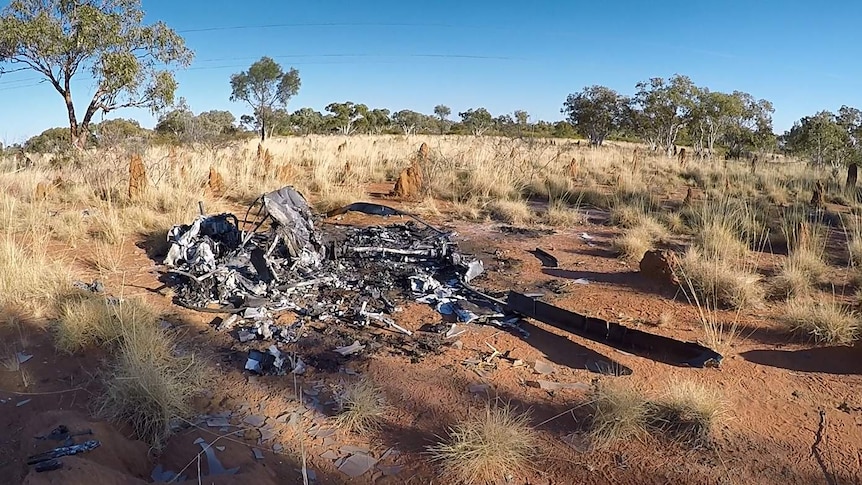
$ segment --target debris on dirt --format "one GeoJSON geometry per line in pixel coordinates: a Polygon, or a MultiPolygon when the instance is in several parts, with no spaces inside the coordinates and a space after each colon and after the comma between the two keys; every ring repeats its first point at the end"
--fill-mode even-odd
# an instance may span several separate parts
{"type": "Polygon", "coordinates": [[[83,443],[61,446],[39,454],[31,455],[27,458],[27,465],[33,465],[54,460],[61,457],[74,455],[91,451],[99,447],[102,444],[97,440],[88,440],[83,443]]]}
{"type": "Polygon", "coordinates": [[[538,247],[533,251],[530,252],[539,259],[543,267],[555,268],[559,266],[558,260],[555,256],[548,252],[538,247]]]}
{"type": "Polygon", "coordinates": [[[639,265],[641,273],[651,280],[674,287],[679,287],[679,282],[677,275],[679,267],[679,259],[676,254],[671,251],[663,250],[650,250],[645,253],[639,265]]]}
{"type": "Polygon", "coordinates": [[[80,281],[76,281],[72,283],[73,287],[80,290],[99,294],[103,293],[105,289],[103,284],[100,280],[96,279],[91,283],[87,283],[80,281]]]}
{"type": "Polygon", "coordinates": [[[590,284],[590,280],[583,278],[579,278],[571,281],[574,284],[584,285],[588,285],[590,284]]]}
{"type": "Polygon", "coordinates": [[[540,374],[547,375],[554,373],[555,371],[554,367],[550,364],[539,360],[537,360],[534,365],[534,370],[540,374]]]}
{"type": "MultiPolygon", "coordinates": [[[[199,311],[229,313],[230,317],[213,323],[221,330],[235,330],[240,341],[273,340],[285,343],[296,342],[307,328],[323,332],[335,324],[341,345],[336,351],[345,356],[364,350],[376,350],[381,344],[365,342],[359,332],[370,325],[382,326],[414,338],[413,332],[397,324],[392,316],[401,310],[399,304],[414,301],[434,305],[451,322],[486,322],[503,316],[498,305],[468,290],[465,285],[484,272],[482,261],[459,254],[451,235],[411,216],[415,220],[386,226],[352,227],[328,225],[320,229],[304,197],[290,186],[262,195],[255,220],[248,220],[258,202],[249,208],[242,222],[253,225],[251,230],[241,230],[238,216],[228,213],[198,217],[193,223],[175,226],[168,233],[170,248],[164,261],[173,279],[177,304],[199,311]],[[293,313],[295,320],[280,318],[283,313],[293,313]]],[[[355,203],[329,214],[357,211],[383,216],[408,214],[379,204],[355,203]]],[[[278,362],[259,350],[247,360],[247,369],[266,374],[278,362]]],[[[391,345],[403,345],[402,354],[429,343],[426,336],[415,336],[415,341],[387,339],[391,345]]],[[[292,364],[289,369],[305,367],[289,358],[292,364]]]]}
{"type": "Polygon", "coordinates": [[[68,445],[74,444],[70,439],[77,436],[90,435],[94,433],[89,429],[75,432],[71,432],[67,426],[63,425],[59,425],[46,435],[37,436],[33,437],[38,440],[46,440],[61,441],[68,445]]]}
{"type": "Polygon", "coordinates": [[[513,235],[527,236],[533,238],[555,234],[555,231],[551,229],[535,228],[529,228],[506,225],[503,225],[498,228],[503,233],[513,235]]]}
{"type": "Polygon", "coordinates": [[[338,470],[352,478],[355,478],[360,476],[371,470],[376,465],[378,460],[364,453],[357,453],[344,460],[338,468],[338,470]]]}
{"type": "Polygon", "coordinates": [[[356,353],[360,352],[365,349],[365,345],[361,345],[358,340],[352,344],[348,346],[344,346],[335,348],[334,351],[344,356],[352,355],[356,353]]]}
{"type": "Polygon", "coordinates": [[[587,241],[591,241],[595,239],[595,237],[589,234],[584,232],[579,237],[584,240],[587,241]]]}
{"type": "Polygon", "coordinates": [[[517,292],[510,291],[507,300],[507,309],[512,312],[541,321],[588,339],[647,358],[674,365],[697,367],[717,367],[723,359],[722,355],[713,350],[695,343],[681,341],[631,328],[612,322],[579,314],[566,310],[517,292]]]}
{"type": "Polygon", "coordinates": [[[24,399],[26,400],[19,401],[16,405],[16,407],[20,407],[25,405],[31,402],[33,400],[31,399],[24,399]]]}
{"type": "Polygon", "coordinates": [[[216,455],[216,450],[202,438],[198,438],[194,443],[200,445],[207,458],[208,470],[208,476],[223,475],[231,475],[235,474],[239,471],[239,467],[228,469],[225,468],[218,459],[216,455]]]}
{"type": "Polygon", "coordinates": [[[33,355],[22,351],[23,352],[17,352],[16,354],[16,358],[19,365],[22,364],[26,363],[28,361],[33,358],[33,355]]]}

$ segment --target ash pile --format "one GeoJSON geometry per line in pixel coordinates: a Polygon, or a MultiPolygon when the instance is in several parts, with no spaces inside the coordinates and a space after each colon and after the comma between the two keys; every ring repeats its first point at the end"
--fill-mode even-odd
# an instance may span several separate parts
{"type": "MultiPolygon", "coordinates": [[[[432,327],[438,334],[452,331],[452,322],[491,322],[502,326],[514,324],[492,299],[483,298],[469,289],[469,282],[484,271],[481,261],[461,254],[452,238],[455,234],[442,231],[410,215],[382,205],[356,202],[337,212],[357,211],[379,216],[401,216],[410,219],[403,223],[365,227],[320,224],[322,218],[312,213],[304,197],[290,186],[264,195],[250,207],[242,221],[232,214],[202,215],[191,224],[174,226],[168,233],[169,251],[164,261],[170,270],[178,304],[195,310],[229,314],[219,325],[219,330],[234,330],[242,342],[263,339],[286,343],[298,342],[306,325],[314,321],[356,329],[383,327],[411,338],[414,333],[395,322],[396,316],[408,300],[434,305],[447,322],[432,327]],[[278,315],[294,315],[293,321],[286,322],[278,315]]],[[[345,347],[348,352],[362,346],[356,343],[345,347]]]]}

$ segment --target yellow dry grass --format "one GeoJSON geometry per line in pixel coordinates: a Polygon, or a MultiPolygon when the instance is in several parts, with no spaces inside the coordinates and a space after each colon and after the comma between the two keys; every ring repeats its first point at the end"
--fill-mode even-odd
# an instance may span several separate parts
{"type": "Polygon", "coordinates": [[[642,439],[648,432],[650,404],[641,391],[628,381],[602,382],[595,385],[592,402],[593,413],[591,427],[589,433],[592,445],[597,448],[604,447],[621,440],[642,439]]]}
{"type": "Polygon", "coordinates": [[[355,382],[344,384],[335,394],[335,400],[340,409],[335,419],[336,425],[351,432],[362,434],[378,429],[381,424],[387,410],[381,389],[373,383],[364,378],[355,382]]]}
{"type": "Polygon", "coordinates": [[[428,448],[433,461],[438,463],[444,483],[456,483],[475,484],[496,483],[505,480],[507,476],[531,465],[539,452],[536,433],[529,425],[529,415],[525,413],[519,414],[507,404],[489,404],[480,412],[461,422],[450,429],[448,438],[428,448]]]}
{"type": "Polygon", "coordinates": [[[814,301],[799,299],[788,301],[784,311],[783,321],[791,331],[801,334],[819,343],[850,345],[858,339],[860,332],[860,323],[859,316],[839,302],[833,298],[822,301],[814,301]]]}

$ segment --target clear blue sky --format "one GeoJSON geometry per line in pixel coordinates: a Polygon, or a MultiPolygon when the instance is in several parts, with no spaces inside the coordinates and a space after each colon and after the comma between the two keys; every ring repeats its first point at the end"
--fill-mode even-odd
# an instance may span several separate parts
{"type": "MultiPolygon", "coordinates": [[[[212,109],[229,109],[238,117],[249,110],[243,105],[229,102],[229,74],[243,70],[264,54],[273,57],[285,67],[294,66],[300,71],[303,86],[288,108],[308,106],[322,111],[328,102],[348,100],[393,110],[410,109],[430,113],[436,104],[450,105],[454,115],[468,108],[484,106],[495,115],[520,109],[528,110],[532,119],[560,120],[559,110],[567,94],[593,84],[603,84],[630,95],[638,81],[680,73],[690,76],[696,84],[723,91],[742,90],[775,103],[775,130],[782,133],[798,118],[823,109],[836,110],[843,104],[862,108],[862,2],[846,0],[824,1],[769,0],[723,1],[546,1],[530,2],[446,0],[419,2],[403,1],[143,0],[148,21],[161,20],[182,33],[197,57],[191,69],[178,72],[179,96],[185,97],[195,113],[212,109]],[[240,29],[198,30],[222,27],[253,27],[240,29]]],[[[37,79],[31,71],[0,76],[0,140],[10,143],[23,140],[49,127],[67,124],[62,98],[47,84],[33,86],[37,79]]],[[[136,118],[145,126],[153,126],[155,119],[145,110],[122,110],[109,116],[136,118]]],[[[93,86],[85,79],[77,83],[76,103],[80,112],[93,86]]]]}

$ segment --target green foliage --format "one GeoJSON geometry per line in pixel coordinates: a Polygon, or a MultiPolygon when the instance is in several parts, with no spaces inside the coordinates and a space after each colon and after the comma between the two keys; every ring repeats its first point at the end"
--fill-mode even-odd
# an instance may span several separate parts
{"type": "Polygon", "coordinates": [[[363,118],[368,111],[367,105],[361,104],[355,104],[352,102],[348,101],[343,103],[331,103],[326,106],[325,110],[332,114],[328,121],[331,127],[344,135],[350,135],[354,130],[356,122],[363,118]]]}
{"type": "Polygon", "coordinates": [[[570,123],[579,133],[587,138],[592,145],[600,146],[607,137],[612,133],[619,130],[623,125],[628,100],[612,89],[602,86],[595,85],[590,87],[585,87],[579,94],[569,94],[561,112],[566,115],[570,123]]]}
{"type": "Polygon", "coordinates": [[[388,109],[373,109],[366,112],[362,120],[365,130],[370,133],[375,134],[380,134],[391,125],[390,112],[388,109]]]}
{"type": "Polygon", "coordinates": [[[475,136],[481,136],[494,126],[494,119],[487,109],[481,107],[476,109],[468,109],[467,111],[458,113],[463,125],[475,136]]]}
{"type": "Polygon", "coordinates": [[[410,110],[402,110],[395,113],[392,117],[392,122],[401,128],[402,132],[406,135],[414,134],[425,125],[427,125],[427,117],[420,113],[410,110]]]}
{"type": "Polygon", "coordinates": [[[269,57],[263,57],[252,65],[247,71],[231,75],[230,82],[232,90],[230,101],[245,101],[254,111],[254,117],[261,134],[261,141],[267,137],[267,126],[273,123],[277,117],[276,108],[286,106],[290,98],[297,94],[301,85],[298,71],[294,67],[285,73],[279,64],[269,57]]]}
{"type": "Polygon", "coordinates": [[[59,153],[68,150],[71,146],[68,135],[68,130],[64,128],[55,127],[57,128],[50,128],[35,136],[27,140],[24,145],[24,150],[28,152],[43,153],[59,153]]]}
{"type": "Polygon", "coordinates": [[[324,118],[321,113],[306,107],[298,110],[291,114],[291,123],[301,134],[306,135],[318,132],[324,125],[324,118]]]}
{"type": "Polygon", "coordinates": [[[850,163],[859,163],[860,157],[858,138],[862,130],[862,120],[858,110],[844,106],[838,116],[828,111],[822,111],[812,116],[804,117],[798,121],[794,125],[782,138],[785,149],[809,159],[812,164],[839,166],[850,163]]]}
{"type": "Polygon", "coordinates": [[[440,104],[434,107],[434,114],[437,119],[439,128],[440,134],[444,134],[448,129],[450,125],[448,118],[451,114],[451,110],[448,106],[440,104]]]}
{"type": "Polygon", "coordinates": [[[652,78],[648,81],[638,83],[636,87],[637,91],[633,99],[631,109],[627,115],[631,126],[654,148],[662,148],[670,154],[680,131],[687,125],[695,108],[695,100],[696,86],[688,77],[677,74],[667,80],[660,78],[652,78]]]}
{"type": "Polygon", "coordinates": [[[93,126],[93,131],[96,143],[100,146],[112,146],[133,139],[138,138],[142,139],[148,137],[151,132],[146,129],[141,127],[137,121],[128,119],[117,118],[104,121],[93,126]]]}
{"type": "Polygon", "coordinates": [[[64,99],[70,120],[71,141],[80,149],[86,144],[92,117],[99,112],[106,113],[126,107],[144,107],[156,111],[172,104],[177,84],[172,73],[164,68],[173,65],[187,66],[194,56],[179,35],[161,22],[143,26],[144,13],[139,0],[14,0],[0,12],[0,63],[8,63],[34,71],[44,77],[64,99]],[[85,70],[94,80],[94,93],[80,122],[75,112],[70,85],[73,77],[85,70]]]}

